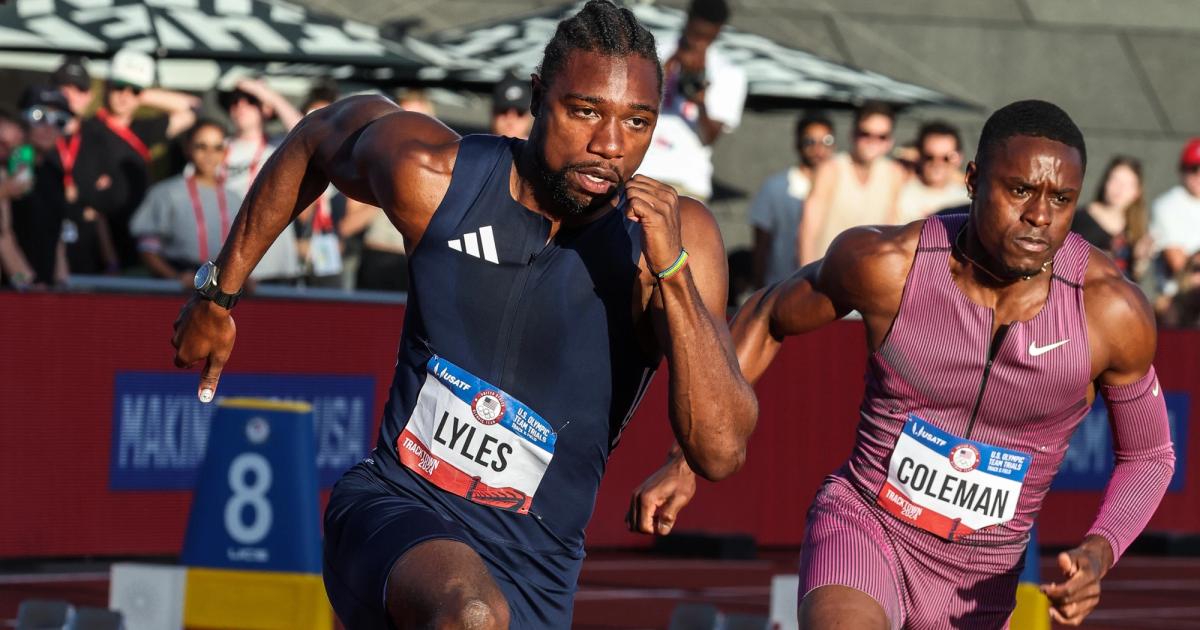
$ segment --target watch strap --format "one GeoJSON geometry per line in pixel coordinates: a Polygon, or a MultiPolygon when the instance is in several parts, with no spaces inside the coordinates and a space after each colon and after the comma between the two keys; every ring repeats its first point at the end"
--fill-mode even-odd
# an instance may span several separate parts
{"type": "Polygon", "coordinates": [[[221,307],[230,310],[237,304],[242,294],[242,290],[232,294],[225,293],[214,287],[211,292],[201,291],[197,291],[197,294],[204,299],[211,301],[221,307]]]}

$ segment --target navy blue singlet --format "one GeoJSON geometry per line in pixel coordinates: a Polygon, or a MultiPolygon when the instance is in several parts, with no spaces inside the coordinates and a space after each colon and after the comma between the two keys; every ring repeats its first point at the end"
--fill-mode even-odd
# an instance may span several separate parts
{"type": "Polygon", "coordinates": [[[549,240],[550,222],[512,199],[509,173],[525,142],[496,136],[463,137],[448,191],[410,259],[411,287],[395,373],[375,453],[377,467],[388,480],[482,536],[516,543],[530,549],[580,554],[606,460],[649,383],[658,362],[641,348],[635,328],[637,272],[642,247],[640,227],[617,209],[582,227],[561,230],[549,240]]]}

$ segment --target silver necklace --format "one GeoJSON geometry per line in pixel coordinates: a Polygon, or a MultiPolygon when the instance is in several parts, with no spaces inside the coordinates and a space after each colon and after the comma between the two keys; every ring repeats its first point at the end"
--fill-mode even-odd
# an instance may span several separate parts
{"type": "MultiPolygon", "coordinates": [[[[968,255],[964,247],[962,246],[961,239],[965,232],[965,225],[956,236],[955,247],[959,252],[969,263],[989,276],[999,283],[1003,284],[1008,281],[991,271],[968,255]]],[[[1021,280],[1026,281],[1050,269],[1053,263],[1053,259],[1045,261],[1037,273],[1029,275],[1022,275],[1021,280]]]]}

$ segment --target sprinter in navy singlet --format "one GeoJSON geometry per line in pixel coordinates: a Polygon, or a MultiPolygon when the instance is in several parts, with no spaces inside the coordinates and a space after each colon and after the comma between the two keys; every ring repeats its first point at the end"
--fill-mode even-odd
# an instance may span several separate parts
{"type": "Polygon", "coordinates": [[[204,363],[198,396],[211,401],[235,335],[229,311],[244,279],[271,242],[330,182],[354,199],[382,207],[407,241],[412,286],[393,381],[373,456],[348,471],[332,492],[325,520],[325,580],[330,599],[347,628],[567,628],[584,549],[584,533],[607,460],[663,357],[670,363],[669,418],[690,468],[713,481],[740,468],[758,412],[753,392],[740,375],[722,314],[727,284],[723,245],[713,217],[703,205],[635,172],[647,148],[657,116],[662,79],[653,38],[629,12],[605,0],[592,0],[575,16],[561,23],[532,82],[535,123],[528,141],[490,136],[459,137],[438,122],[375,97],[348,98],[306,117],[263,168],[217,261],[198,274],[197,291],[176,322],[177,365],[204,363]]]}

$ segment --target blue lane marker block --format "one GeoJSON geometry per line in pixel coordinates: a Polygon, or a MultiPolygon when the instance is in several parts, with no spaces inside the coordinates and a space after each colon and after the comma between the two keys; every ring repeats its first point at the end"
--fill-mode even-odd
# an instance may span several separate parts
{"type": "Polygon", "coordinates": [[[307,404],[259,399],[240,398],[221,400],[211,427],[207,450],[199,473],[181,559],[188,566],[319,574],[321,570],[320,514],[318,504],[318,484],[311,408],[307,404]]]}

